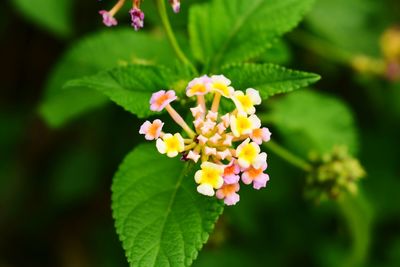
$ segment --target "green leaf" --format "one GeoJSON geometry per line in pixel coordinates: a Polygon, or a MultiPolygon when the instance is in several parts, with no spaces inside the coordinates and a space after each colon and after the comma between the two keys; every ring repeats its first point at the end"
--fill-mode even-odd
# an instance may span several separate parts
{"type": "Polygon", "coordinates": [[[19,11],[23,14],[29,19],[38,25],[45,28],[50,31],[60,36],[64,37],[70,35],[72,32],[72,7],[75,1],[69,0],[56,0],[58,1],[50,0],[13,0],[13,2],[19,11]]]}
{"type": "Polygon", "coordinates": [[[272,110],[269,119],[277,128],[284,138],[286,143],[294,150],[305,157],[311,149],[322,153],[330,151],[334,145],[344,145],[348,146],[350,152],[356,153],[358,145],[357,139],[358,137],[352,112],[345,104],[335,97],[308,90],[304,90],[290,94],[269,104],[272,110]]]}
{"type": "Polygon", "coordinates": [[[214,198],[205,197],[197,193],[193,175],[183,163],[176,159],[170,159],[158,153],[153,145],[141,145],[135,149],[126,157],[114,178],[112,189],[112,207],[117,231],[131,266],[139,267],[162,266],[189,266],[197,256],[198,252],[206,241],[213,227],[223,208],[222,204],[214,198]]]}
{"type": "Polygon", "coordinates": [[[292,70],[271,64],[257,64],[248,63],[244,64],[235,64],[226,66],[221,69],[221,72],[230,79],[231,79],[234,87],[238,89],[254,88],[259,90],[262,98],[265,99],[276,94],[284,93],[305,87],[319,80],[320,76],[316,74],[292,70]]]}
{"type": "Polygon", "coordinates": [[[291,53],[290,49],[287,44],[287,43],[282,40],[283,39],[278,39],[277,41],[273,43],[271,47],[269,48],[255,59],[255,61],[259,62],[264,63],[283,64],[282,65],[286,64],[290,61],[292,56],[291,53]]]}
{"type": "Polygon", "coordinates": [[[159,90],[174,88],[174,83],[179,83],[179,79],[173,71],[165,67],[159,67],[147,65],[129,65],[125,67],[118,67],[109,71],[101,72],[95,75],[73,80],[67,83],[65,87],[85,87],[99,91],[108,97],[114,102],[122,107],[126,110],[136,115],[141,118],[145,118],[155,113],[149,109],[149,101],[153,93],[159,90]]]}
{"type": "Polygon", "coordinates": [[[166,40],[160,37],[153,36],[135,32],[130,28],[128,29],[114,29],[111,31],[100,32],[87,37],[73,45],[61,59],[50,77],[47,83],[44,99],[39,108],[40,113],[49,125],[56,127],[60,126],[69,120],[82,113],[103,105],[108,102],[107,98],[99,92],[92,90],[81,90],[84,88],[76,88],[69,90],[62,90],[63,85],[69,80],[95,74],[103,70],[130,63],[157,64],[162,64],[166,65],[174,62],[173,55],[166,40]]]}
{"type": "Polygon", "coordinates": [[[313,0],[245,0],[214,0],[210,3],[200,5],[196,5],[191,8],[189,16],[189,31],[191,38],[191,47],[196,59],[203,63],[211,63],[211,71],[223,64],[240,62],[254,58],[261,54],[271,45],[275,38],[289,31],[297,25],[300,21],[313,2],[313,0]]]}
{"type": "Polygon", "coordinates": [[[337,49],[341,49],[347,52],[352,56],[356,53],[361,54],[363,53],[372,56],[380,56],[379,43],[379,37],[385,28],[391,23],[386,5],[383,5],[379,2],[372,0],[354,0],[350,1],[344,0],[318,0],[311,12],[307,15],[306,22],[316,34],[335,46],[337,49]]]}

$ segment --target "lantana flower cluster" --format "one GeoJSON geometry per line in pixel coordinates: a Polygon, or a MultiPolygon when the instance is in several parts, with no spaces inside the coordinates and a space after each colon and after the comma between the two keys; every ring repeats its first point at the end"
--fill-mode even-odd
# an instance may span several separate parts
{"type": "MultiPolygon", "coordinates": [[[[141,0],[132,0],[132,7],[129,11],[130,16],[132,21],[131,26],[137,31],[142,28],[143,28],[144,24],[144,20],[145,14],[140,8],[141,0]]],[[[126,0],[119,0],[109,11],[105,10],[98,11],[103,19],[103,24],[108,27],[116,26],[119,23],[115,17],[116,13],[124,6],[126,0]]],[[[168,0],[174,12],[177,13],[180,11],[180,0],[168,0]]]]}
{"type": "Polygon", "coordinates": [[[182,160],[200,163],[200,168],[195,174],[194,179],[197,184],[197,191],[201,194],[208,196],[215,196],[219,199],[223,199],[226,205],[235,205],[239,200],[240,181],[247,186],[251,184],[255,190],[265,187],[269,179],[268,174],[264,173],[267,168],[267,154],[260,149],[261,144],[270,140],[271,132],[266,128],[261,126],[261,121],[255,114],[255,106],[261,104],[261,99],[258,91],[250,88],[245,91],[235,90],[231,85],[231,81],[222,75],[215,75],[210,77],[204,76],[194,79],[187,85],[186,94],[189,98],[196,98],[197,105],[190,109],[193,119],[191,128],[182,117],[170,104],[178,98],[174,90],[162,90],[153,94],[150,100],[150,110],[159,112],[165,109],[177,124],[181,126],[184,132],[185,138],[179,133],[167,133],[163,131],[164,123],[158,119],[144,122],[140,129],[139,133],[144,135],[146,140],[156,140],[156,146],[159,152],[170,157],[181,155],[182,160]],[[219,114],[219,108],[222,97],[234,102],[235,109],[225,114],[219,114]],[[207,106],[206,99],[213,99],[209,110],[207,106]]]}

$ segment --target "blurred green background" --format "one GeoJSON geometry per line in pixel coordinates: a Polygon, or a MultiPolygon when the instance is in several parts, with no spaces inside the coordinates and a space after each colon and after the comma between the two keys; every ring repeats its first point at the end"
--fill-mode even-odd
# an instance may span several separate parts
{"type": "MultiPolygon", "coordinates": [[[[265,105],[265,125],[270,126],[276,140],[291,151],[305,159],[311,150],[328,148],[337,143],[345,143],[365,168],[368,176],[359,184],[359,194],[355,197],[346,196],[339,201],[314,202],[304,197],[304,173],[273,154],[269,153],[269,172],[271,180],[266,189],[255,192],[243,191],[240,203],[233,207],[227,207],[208,243],[200,253],[193,266],[329,266],[364,266],[400,267],[400,132],[400,74],[387,71],[388,64],[400,64],[400,53],[391,57],[384,51],[388,41],[382,41],[383,32],[400,26],[400,2],[396,0],[317,0],[315,5],[300,26],[269,50],[260,61],[278,63],[290,67],[320,74],[323,78],[314,88],[271,99],[265,105]]],[[[65,79],[104,68],[122,54],[135,48],[129,39],[124,47],[125,35],[137,34],[127,27],[128,19],[120,18],[120,29],[104,29],[97,12],[111,5],[109,1],[35,0],[15,0],[0,2],[1,69],[0,114],[0,267],[45,267],[128,266],[114,227],[110,207],[110,187],[113,174],[126,153],[142,140],[137,131],[141,121],[113,104],[105,103],[103,98],[93,99],[93,109],[78,118],[68,114],[68,123],[61,124],[46,112],[45,101],[54,86],[61,86],[65,79]],[[114,51],[111,55],[95,53],[85,56],[82,42],[114,51]],[[76,69],[76,59],[83,61],[81,69],[76,69]]],[[[159,19],[151,1],[145,1],[146,30],[157,35],[161,31],[159,19]]],[[[201,1],[183,1],[183,12],[172,17],[173,27],[183,37],[186,33],[188,6],[201,1]]],[[[72,101],[75,108],[80,104],[72,101]]]]}

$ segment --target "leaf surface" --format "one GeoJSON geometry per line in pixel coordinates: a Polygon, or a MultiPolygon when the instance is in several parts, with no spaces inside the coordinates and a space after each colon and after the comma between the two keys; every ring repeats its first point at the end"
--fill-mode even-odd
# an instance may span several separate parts
{"type": "Polygon", "coordinates": [[[319,80],[320,76],[316,74],[292,70],[272,64],[259,64],[247,63],[245,64],[235,64],[226,66],[222,68],[222,73],[231,79],[234,87],[238,89],[244,90],[248,88],[254,88],[259,90],[261,97],[265,99],[276,94],[285,93],[307,86],[319,80]]]}
{"type": "Polygon", "coordinates": [[[174,62],[169,46],[163,38],[152,36],[134,32],[130,29],[115,29],[94,34],[74,44],[61,59],[52,73],[47,83],[44,99],[39,108],[39,112],[49,125],[56,127],[61,126],[68,121],[79,115],[104,105],[110,101],[102,94],[94,90],[90,90],[80,87],[64,90],[63,86],[68,80],[80,78],[89,75],[93,75],[99,72],[119,66],[124,66],[130,63],[169,65],[174,62]]]}
{"type": "Polygon", "coordinates": [[[150,110],[149,101],[153,93],[162,89],[166,90],[173,88],[178,79],[173,71],[168,68],[144,65],[131,65],[124,67],[120,67],[94,75],[70,81],[66,85],[66,89],[78,87],[83,88],[82,90],[94,89],[102,93],[114,102],[122,107],[126,110],[136,115],[141,118],[145,118],[155,113],[150,110]]]}
{"type": "Polygon", "coordinates": [[[112,207],[117,231],[131,267],[170,266],[189,266],[197,256],[198,252],[206,241],[213,227],[223,208],[222,204],[214,198],[208,198],[197,193],[193,173],[187,165],[176,159],[170,159],[158,153],[153,145],[141,145],[132,151],[124,160],[114,178],[112,189],[112,207]]]}
{"type": "Polygon", "coordinates": [[[216,70],[218,67],[228,63],[235,63],[240,62],[254,58],[262,54],[265,50],[271,46],[275,38],[280,36],[294,28],[300,21],[313,2],[313,0],[240,0],[215,0],[207,4],[193,6],[190,11],[189,22],[189,31],[191,39],[191,47],[196,59],[203,63],[211,65],[210,70],[216,70]]]}

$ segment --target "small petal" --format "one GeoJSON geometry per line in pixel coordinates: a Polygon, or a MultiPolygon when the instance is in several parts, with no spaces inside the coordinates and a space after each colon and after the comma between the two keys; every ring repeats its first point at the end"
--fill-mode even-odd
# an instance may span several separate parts
{"type": "Polygon", "coordinates": [[[260,168],[267,165],[267,154],[264,152],[263,152],[258,155],[257,156],[255,160],[252,164],[254,167],[255,168],[260,168]]]}
{"type": "Polygon", "coordinates": [[[204,121],[203,119],[199,117],[200,118],[198,118],[194,121],[193,122],[194,125],[196,129],[200,127],[204,122],[204,121]]]}
{"type": "Polygon", "coordinates": [[[205,112],[202,107],[203,106],[199,105],[193,108],[190,108],[191,111],[194,118],[196,118],[196,119],[202,116],[205,112]]]}
{"type": "Polygon", "coordinates": [[[217,133],[214,135],[210,138],[209,137],[210,142],[214,143],[215,145],[221,138],[221,136],[217,133]]]}
{"type": "Polygon", "coordinates": [[[161,139],[157,139],[156,144],[157,149],[161,154],[165,154],[166,152],[166,147],[164,141],[161,139]]]}
{"type": "Polygon", "coordinates": [[[199,142],[199,144],[203,145],[207,143],[208,139],[208,138],[200,134],[197,138],[197,139],[199,142]]]}
{"type": "Polygon", "coordinates": [[[216,155],[217,151],[216,152],[216,148],[211,148],[206,146],[205,149],[205,154],[209,156],[212,155],[216,155]]]}
{"type": "Polygon", "coordinates": [[[225,125],[221,122],[222,123],[218,123],[217,126],[217,130],[219,134],[222,134],[226,129],[225,125]]]}
{"type": "Polygon", "coordinates": [[[211,130],[213,130],[216,124],[216,123],[210,120],[207,120],[203,125],[201,128],[201,132],[204,134],[208,134],[211,130]]]}
{"type": "Polygon", "coordinates": [[[216,121],[217,119],[218,114],[217,112],[209,111],[208,112],[206,118],[212,121],[216,121]]]}
{"type": "Polygon", "coordinates": [[[214,196],[215,193],[213,187],[211,185],[207,184],[202,184],[197,187],[197,191],[201,194],[208,196],[214,196]]]}
{"type": "Polygon", "coordinates": [[[228,134],[226,135],[225,136],[225,140],[223,141],[223,145],[230,146],[232,145],[232,142],[234,138],[234,136],[228,134]]]}
{"type": "Polygon", "coordinates": [[[262,101],[261,102],[261,98],[260,95],[258,91],[252,88],[248,88],[246,91],[246,95],[249,96],[252,101],[254,105],[260,105],[262,101]]]}
{"type": "Polygon", "coordinates": [[[188,159],[192,159],[195,163],[197,163],[200,157],[199,153],[196,152],[191,150],[191,152],[190,150],[187,156],[188,159]]]}
{"type": "Polygon", "coordinates": [[[226,184],[231,184],[236,183],[240,180],[240,176],[238,175],[240,172],[240,168],[238,164],[234,161],[231,161],[231,163],[225,167],[223,175],[224,180],[226,184]]]}
{"type": "Polygon", "coordinates": [[[225,198],[224,203],[229,206],[234,205],[238,202],[240,201],[240,197],[239,194],[235,193],[234,193],[230,195],[225,198]]]}
{"type": "Polygon", "coordinates": [[[264,174],[264,172],[259,178],[253,181],[253,188],[258,190],[262,188],[266,187],[266,185],[269,180],[270,179],[268,174],[264,174]]]}
{"type": "Polygon", "coordinates": [[[227,158],[233,157],[232,156],[232,155],[230,151],[228,150],[230,149],[226,149],[223,151],[217,152],[218,157],[222,159],[223,160],[227,158]]]}

